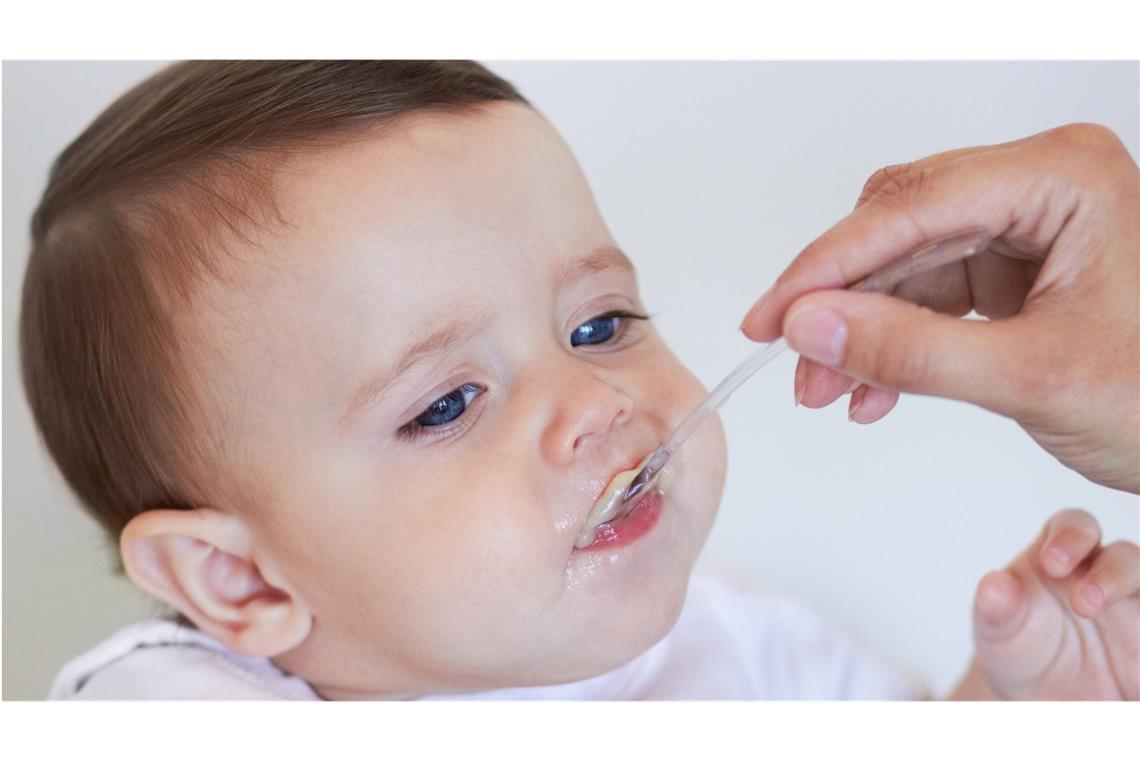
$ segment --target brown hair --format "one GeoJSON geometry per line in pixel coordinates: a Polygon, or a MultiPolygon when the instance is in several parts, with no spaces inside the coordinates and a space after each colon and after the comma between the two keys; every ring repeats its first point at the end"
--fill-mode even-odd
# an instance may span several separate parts
{"type": "Polygon", "coordinates": [[[271,159],[339,135],[387,124],[416,111],[464,111],[498,100],[530,105],[512,86],[477,63],[466,61],[197,61],[171,65],[130,90],[103,112],[54,162],[46,190],[32,220],[32,248],[21,297],[20,348],[25,391],[45,445],[84,507],[115,539],[133,516],[149,508],[191,508],[209,498],[207,484],[214,484],[218,446],[196,408],[190,381],[195,371],[173,317],[177,308],[187,308],[196,275],[216,271],[217,240],[272,217],[271,159]]]}

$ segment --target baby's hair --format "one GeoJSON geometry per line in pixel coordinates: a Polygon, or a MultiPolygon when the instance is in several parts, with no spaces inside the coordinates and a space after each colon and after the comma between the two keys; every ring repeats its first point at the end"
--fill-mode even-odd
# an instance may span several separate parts
{"type": "Polygon", "coordinates": [[[401,117],[418,112],[465,112],[499,100],[529,105],[513,86],[477,63],[466,61],[196,61],[173,64],[133,88],[111,105],[56,159],[32,223],[32,248],[23,286],[20,322],[20,349],[25,392],[46,447],[83,506],[115,540],[133,516],[152,508],[192,508],[208,502],[218,485],[217,464],[226,439],[204,419],[191,381],[199,376],[195,358],[174,317],[189,308],[195,282],[205,273],[219,276],[221,243],[275,219],[281,221],[273,197],[272,169],[286,154],[394,123],[401,117]]]}

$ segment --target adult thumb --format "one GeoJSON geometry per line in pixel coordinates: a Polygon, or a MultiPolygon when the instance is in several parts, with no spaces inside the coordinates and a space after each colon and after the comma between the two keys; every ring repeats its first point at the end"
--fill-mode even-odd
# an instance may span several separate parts
{"type": "Polygon", "coordinates": [[[1026,331],[1017,324],[1018,317],[995,322],[954,318],[884,294],[830,290],[812,292],[800,298],[790,307],[783,322],[783,333],[790,345],[803,356],[864,383],[893,390],[946,397],[971,402],[1011,417],[1021,412],[1020,392],[1028,373],[1033,372],[1033,350],[1021,337],[1026,331]]]}

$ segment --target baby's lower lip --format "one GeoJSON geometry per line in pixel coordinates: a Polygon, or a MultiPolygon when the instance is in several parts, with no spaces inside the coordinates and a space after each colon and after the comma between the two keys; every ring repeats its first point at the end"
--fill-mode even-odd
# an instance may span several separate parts
{"type": "Polygon", "coordinates": [[[662,510],[664,495],[660,490],[654,489],[642,496],[633,511],[626,516],[611,523],[603,523],[597,527],[594,541],[588,546],[574,551],[611,550],[632,543],[653,529],[659,519],[662,510]]]}

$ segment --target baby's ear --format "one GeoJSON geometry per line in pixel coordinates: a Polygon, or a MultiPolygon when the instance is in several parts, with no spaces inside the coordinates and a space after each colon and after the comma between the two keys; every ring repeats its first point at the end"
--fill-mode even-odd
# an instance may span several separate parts
{"type": "Polygon", "coordinates": [[[253,560],[249,528],[237,517],[209,507],[190,510],[148,510],[134,517],[120,535],[120,549],[125,570],[135,584],[179,610],[205,633],[239,654],[273,657],[295,647],[307,637],[312,625],[311,611],[283,581],[253,560]]]}

